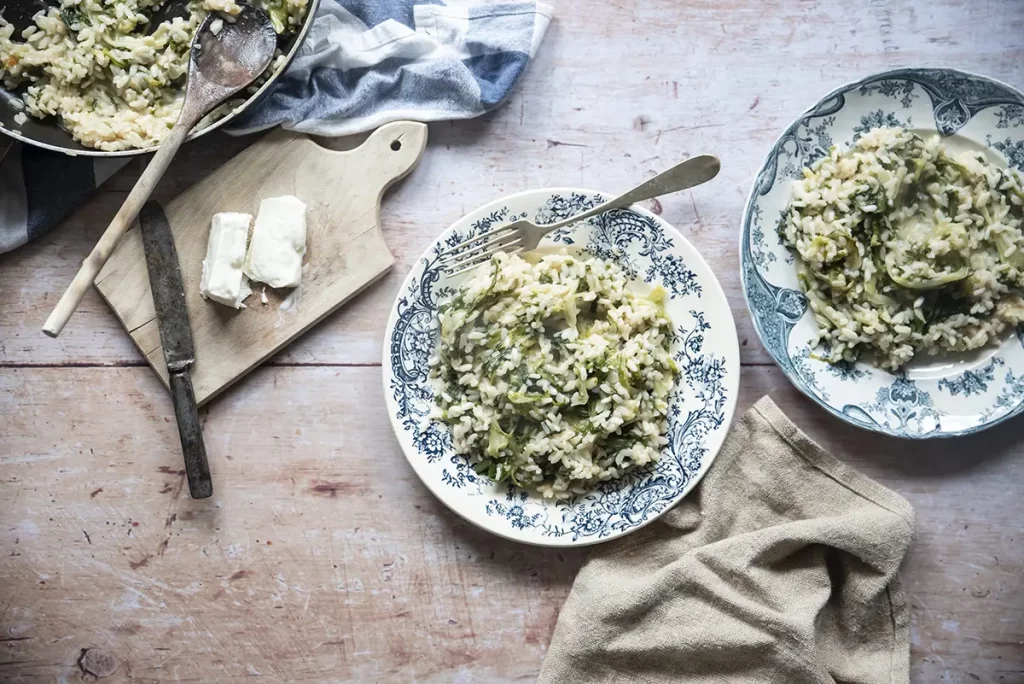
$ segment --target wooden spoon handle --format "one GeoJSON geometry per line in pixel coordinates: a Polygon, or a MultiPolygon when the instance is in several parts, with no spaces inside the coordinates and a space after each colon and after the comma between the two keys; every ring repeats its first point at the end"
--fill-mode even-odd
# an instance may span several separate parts
{"type": "Polygon", "coordinates": [[[147,201],[195,123],[193,117],[181,117],[162,143],[141,175],[125,201],[94,248],[85,260],[77,274],[44,324],[43,332],[52,337],[59,335],[121,238],[134,222],[143,204],[147,201]]]}

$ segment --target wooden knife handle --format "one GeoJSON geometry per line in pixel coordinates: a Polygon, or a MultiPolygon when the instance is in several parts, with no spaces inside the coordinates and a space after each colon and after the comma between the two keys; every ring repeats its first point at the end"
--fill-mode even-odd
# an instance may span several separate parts
{"type": "Polygon", "coordinates": [[[212,494],[212,480],[206,452],[192,383],[188,370],[169,374],[170,386],[184,459],[187,478],[191,497],[195,499],[209,498],[212,494]]]}

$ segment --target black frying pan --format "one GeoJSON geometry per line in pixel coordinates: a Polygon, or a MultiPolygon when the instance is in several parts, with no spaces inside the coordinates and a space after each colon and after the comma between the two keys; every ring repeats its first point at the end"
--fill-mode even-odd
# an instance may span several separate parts
{"type": "MultiPolygon", "coordinates": [[[[20,112],[11,103],[12,95],[0,83],[0,134],[5,134],[28,144],[73,155],[104,157],[120,157],[144,154],[152,149],[132,149],[112,152],[98,150],[86,147],[77,142],[52,119],[40,120],[31,117],[22,125],[15,124],[14,117],[20,112]]],[[[309,0],[306,18],[301,28],[296,34],[280,40],[279,46],[286,56],[286,63],[266,83],[241,106],[213,124],[191,134],[190,140],[201,136],[225,124],[260,100],[267,92],[277,78],[293,60],[307,33],[319,6],[320,0],[309,0]]],[[[5,19],[16,27],[13,39],[19,39],[20,31],[32,24],[32,16],[42,8],[59,5],[58,0],[6,0],[2,4],[5,19]]],[[[0,139],[0,157],[7,146],[4,140],[0,139]]]]}

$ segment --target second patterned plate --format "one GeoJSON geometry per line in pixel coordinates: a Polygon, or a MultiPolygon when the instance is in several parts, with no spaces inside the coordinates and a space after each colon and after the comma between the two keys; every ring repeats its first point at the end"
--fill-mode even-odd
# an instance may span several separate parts
{"type": "Polygon", "coordinates": [[[984,150],[992,162],[1024,171],[1024,95],[1009,86],[984,77],[949,69],[902,69],[871,76],[831,92],[792,123],[775,143],[756,178],[744,214],[740,248],[743,285],[756,330],[775,361],[797,387],[835,415],[855,425],[894,436],[912,438],[946,437],[973,433],[1024,411],[1024,350],[1019,333],[972,355],[926,363],[911,362],[898,376],[864,363],[834,365],[817,359],[810,344],[817,327],[797,282],[797,270],[792,256],[779,240],[777,229],[790,197],[792,179],[801,177],[801,169],[825,155],[832,145],[847,147],[872,128],[881,126],[906,127],[924,135],[939,133],[950,148],[984,150]]]}

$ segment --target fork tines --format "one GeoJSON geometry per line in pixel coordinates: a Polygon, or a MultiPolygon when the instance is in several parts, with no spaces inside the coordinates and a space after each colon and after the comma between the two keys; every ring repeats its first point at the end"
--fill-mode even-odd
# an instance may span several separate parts
{"type": "Polygon", "coordinates": [[[439,265],[451,276],[457,275],[474,268],[488,261],[491,257],[499,252],[516,253],[522,251],[521,242],[521,237],[518,230],[511,229],[507,226],[502,226],[450,247],[442,251],[439,255],[439,265]]]}

